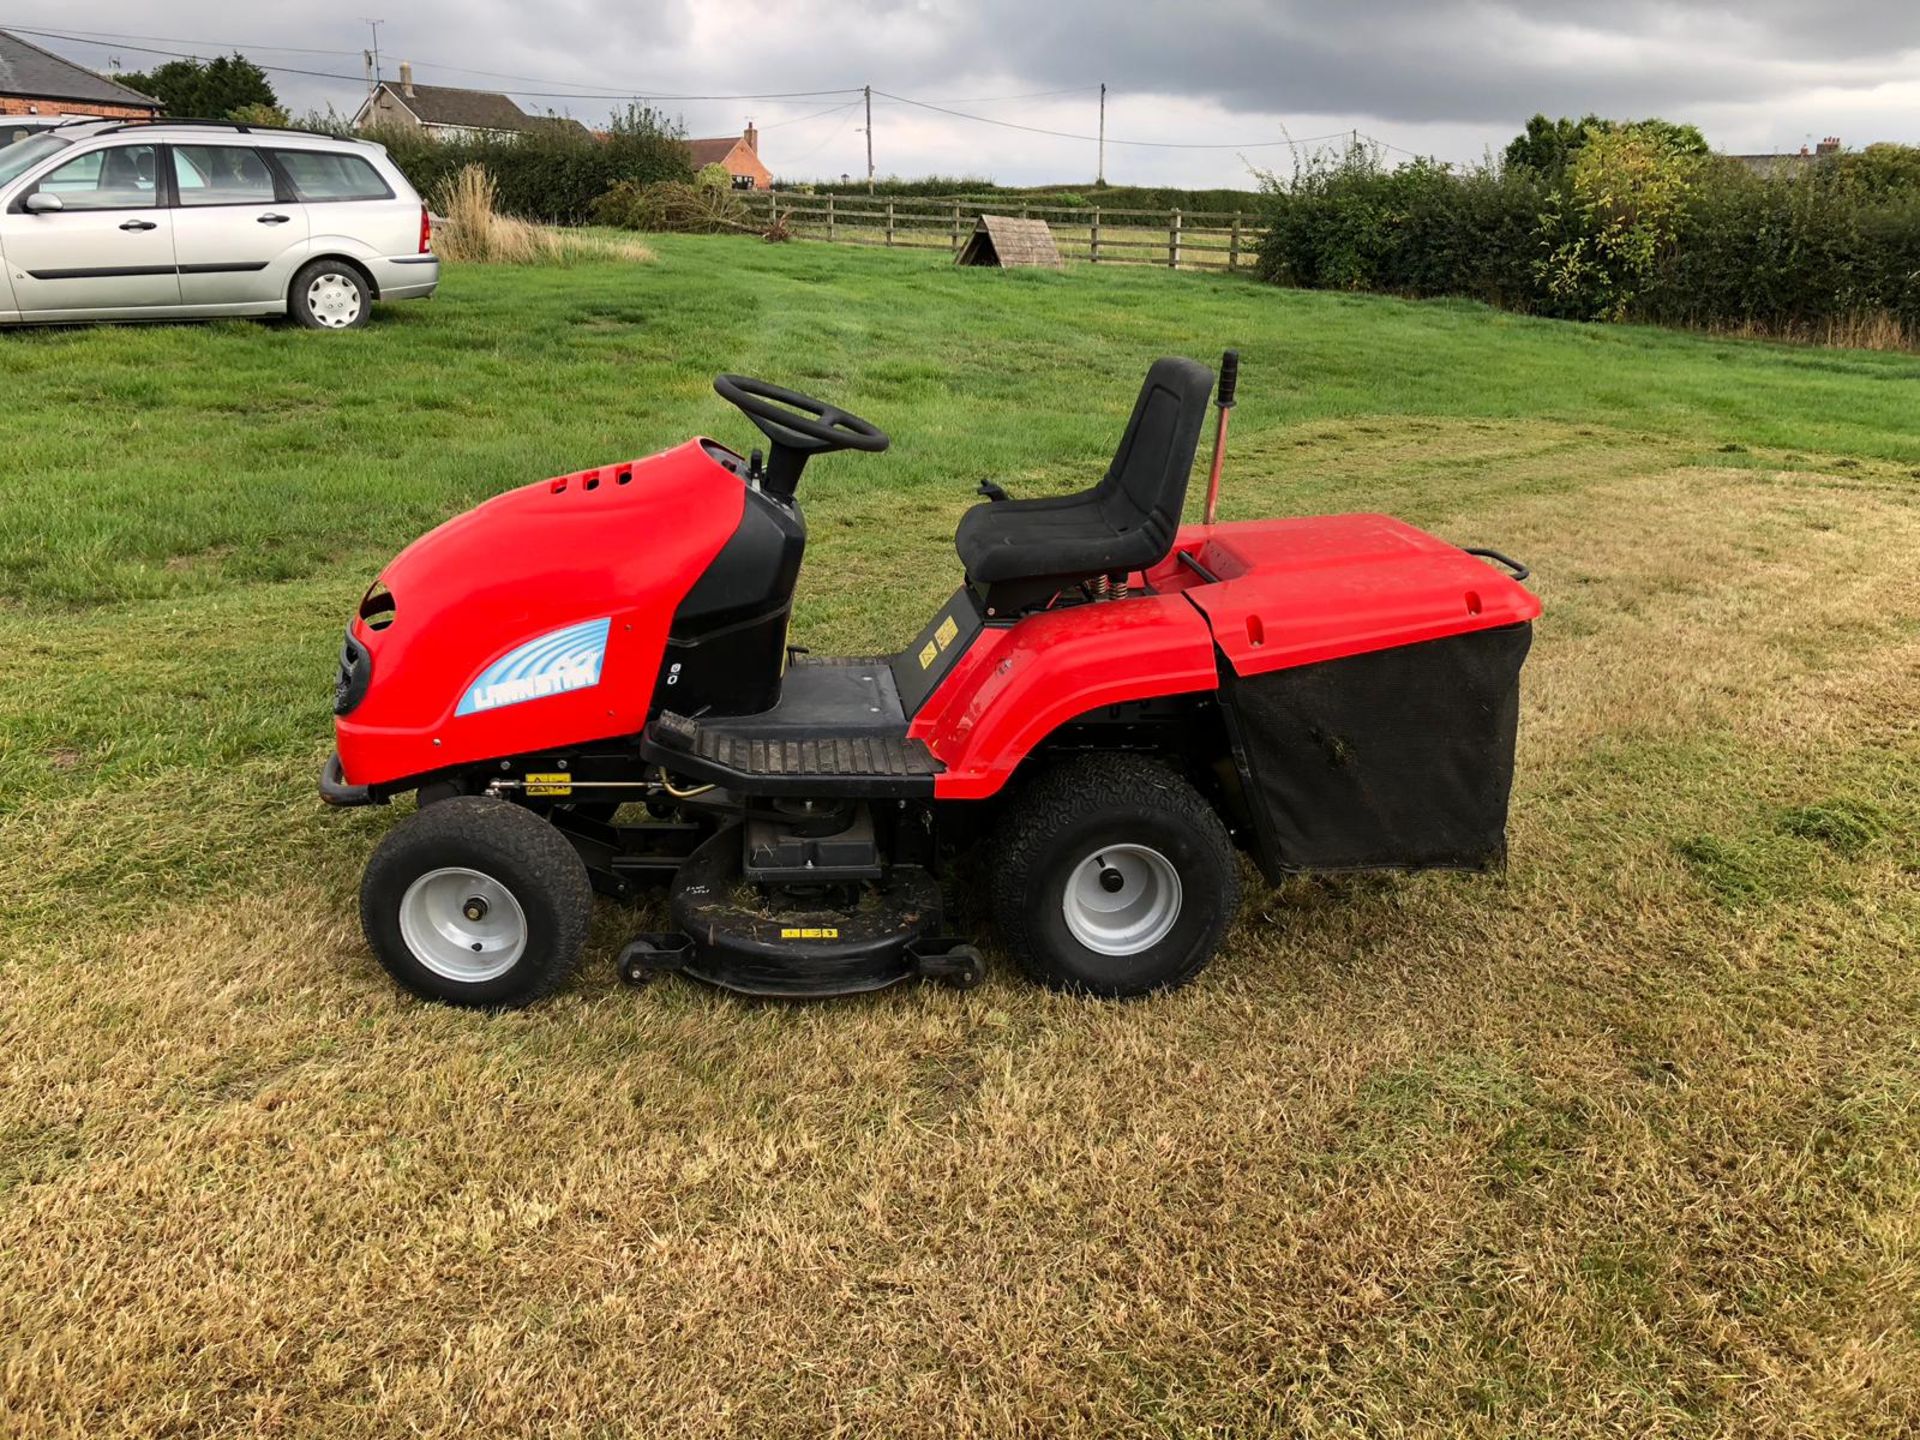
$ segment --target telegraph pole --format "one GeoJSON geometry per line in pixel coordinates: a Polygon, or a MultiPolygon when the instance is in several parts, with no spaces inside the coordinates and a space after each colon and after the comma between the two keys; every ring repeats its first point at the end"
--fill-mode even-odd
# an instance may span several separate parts
{"type": "Polygon", "coordinates": [[[874,169],[871,100],[872,92],[870,84],[863,87],[865,104],[865,127],[867,162],[867,190],[870,196],[874,191],[874,169]]]}
{"type": "Polygon", "coordinates": [[[1104,187],[1104,145],[1105,109],[1107,86],[1103,81],[1100,85],[1099,116],[1099,133],[1096,186],[1104,187]]]}

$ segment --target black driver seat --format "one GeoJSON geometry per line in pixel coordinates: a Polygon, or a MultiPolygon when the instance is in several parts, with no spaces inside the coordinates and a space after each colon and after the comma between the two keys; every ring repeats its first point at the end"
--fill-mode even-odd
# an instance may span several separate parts
{"type": "Polygon", "coordinates": [[[1070,496],[984,503],[967,511],[956,532],[955,544],[970,583],[987,586],[1034,579],[1076,580],[1099,575],[1123,574],[1155,565],[1170,553],[1181,516],[1188,480],[1208,404],[1213,372],[1193,360],[1168,356],[1151,366],[1107,476],[1093,488],[1070,496]]]}

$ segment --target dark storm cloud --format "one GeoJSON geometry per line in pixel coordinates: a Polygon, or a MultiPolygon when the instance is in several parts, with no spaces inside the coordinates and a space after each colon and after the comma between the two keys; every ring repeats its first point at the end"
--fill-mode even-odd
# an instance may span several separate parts
{"type": "MultiPolygon", "coordinates": [[[[1126,6],[1087,0],[1032,4],[1014,0],[983,0],[963,6],[877,5],[862,8],[869,17],[910,15],[944,36],[938,64],[917,67],[916,84],[934,84],[960,67],[998,72],[1040,86],[1100,80],[1133,91],[1206,98],[1234,110],[1262,113],[1361,113],[1408,121],[1489,121],[1540,108],[1634,115],[1713,102],[1755,101],[1786,88],[1855,83],[1887,73],[1899,51],[1920,47],[1920,5],[1911,0],[1853,0],[1838,5],[1769,3],[1734,6],[1545,0],[1524,5],[1400,1],[1338,6],[1220,0],[1203,5],[1126,6]]],[[[867,52],[864,64],[886,74],[889,56],[867,52]]]]}
{"type": "MultiPolygon", "coordinates": [[[[1496,140],[1535,111],[1710,119],[1735,141],[1791,143],[1838,112],[1889,138],[1910,138],[1920,54],[1920,0],[1762,0],[1745,4],[1572,0],[1387,0],[1347,5],[1221,0],[1132,4],[1109,0],[674,0],[624,5],[605,0],[422,0],[386,11],[381,33],[388,77],[404,57],[424,80],[506,89],[527,105],[597,120],[614,100],[559,92],[595,90],[688,94],[816,90],[870,84],[901,95],[939,99],[1111,84],[1130,134],[1185,142],[1218,135],[1220,111],[1257,118],[1255,130],[1309,116],[1463,148],[1469,135],[1496,140]]],[[[174,0],[162,11],[132,0],[13,0],[10,24],[202,39],[282,67],[274,81],[296,108],[327,101],[352,110],[367,26],[349,14],[271,0],[240,9],[219,0],[174,0]],[[333,56],[270,52],[272,45],[331,48],[333,56]],[[298,68],[333,71],[338,81],[287,73],[298,68]]],[[[810,101],[669,105],[702,132],[799,116],[810,101]]],[[[1084,99],[992,109],[994,116],[1085,131],[1084,99]]],[[[978,138],[998,134],[990,161],[1028,142],[920,113],[919,120],[978,138]]],[[[798,155],[838,120],[781,135],[787,154],[798,155]]],[[[58,49],[101,65],[112,46],[54,43],[58,49]]],[[[165,59],[127,46],[118,52],[129,69],[165,59]]],[[[890,162],[907,167],[931,152],[922,148],[890,162]]]]}

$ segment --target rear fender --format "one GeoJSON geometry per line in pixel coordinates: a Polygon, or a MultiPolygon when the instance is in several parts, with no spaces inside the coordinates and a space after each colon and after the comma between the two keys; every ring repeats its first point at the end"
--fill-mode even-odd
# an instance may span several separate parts
{"type": "Polygon", "coordinates": [[[1023,760],[1061,726],[1106,706],[1170,695],[1213,692],[1219,687],[1214,648],[1207,621],[1182,596],[1141,595],[1131,598],[1040,612],[1009,626],[987,626],[916,715],[909,734],[924,741],[947,769],[934,780],[936,799],[981,800],[997,793],[1023,760]]]}

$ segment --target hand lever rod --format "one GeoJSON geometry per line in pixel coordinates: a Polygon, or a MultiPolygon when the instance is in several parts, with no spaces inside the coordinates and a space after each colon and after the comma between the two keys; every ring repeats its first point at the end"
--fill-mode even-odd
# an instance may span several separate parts
{"type": "Polygon", "coordinates": [[[1237,386],[1238,350],[1226,350],[1222,358],[1217,399],[1218,418],[1204,513],[1204,523],[1210,527],[1215,523],[1230,411],[1234,405],[1237,386]]]}

